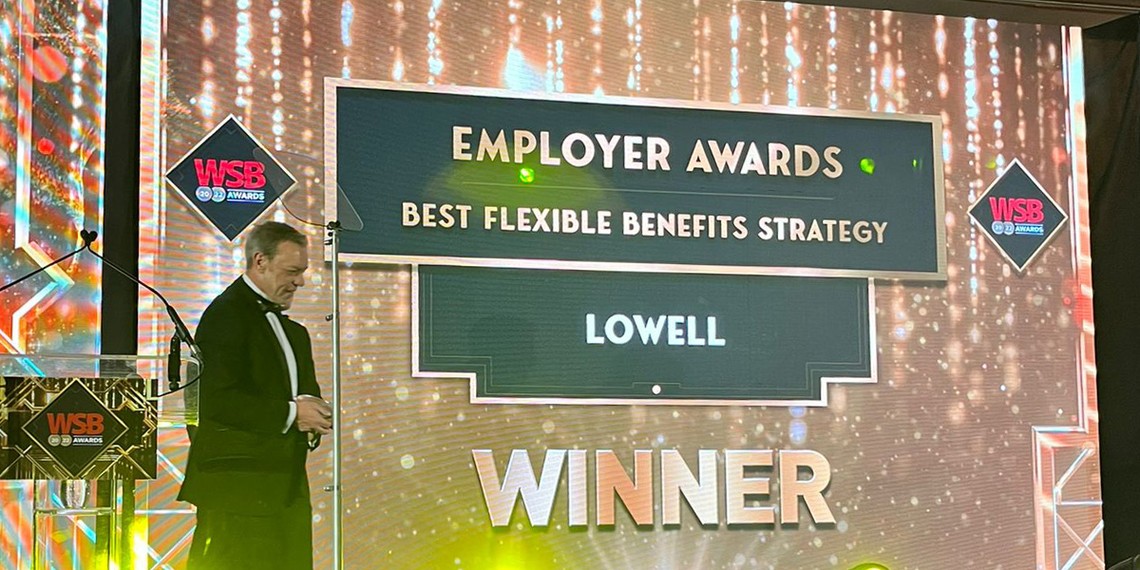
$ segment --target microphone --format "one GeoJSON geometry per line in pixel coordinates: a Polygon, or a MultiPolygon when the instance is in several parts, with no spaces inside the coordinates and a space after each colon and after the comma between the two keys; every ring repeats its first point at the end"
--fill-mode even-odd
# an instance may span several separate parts
{"type": "Polygon", "coordinates": [[[131,281],[141,286],[158,297],[163,304],[175,327],[175,336],[182,342],[186,343],[191,349],[192,354],[196,357],[200,359],[201,355],[200,350],[190,333],[188,328],[175,309],[160,292],[123,269],[93,250],[88,250],[95,256],[104,262],[103,263],[131,281]]]}
{"type": "Polygon", "coordinates": [[[81,247],[1,287],[0,293],[86,250],[115,271],[154,294],[161,300],[176,329],[171,345],[171,352],[168,359],[168,370],[171,389],[166,395],[180,389],[179,367],[180,359],[180,342],[185,342],[190,348],[192,354],[199,363],[198,378],[204,366],[204,359],[188,328],[175,309],[161,293],[102,256],[91,248],[98,236],[97,231],[84,229],[80,231],[79,236],[83,243],[81,247]]]}
{"type": "Polygon", "coordinates": [[[176,334],[171,337],[169,345],[169,351],[167,357],[167,368],[168,384],[171,391],[176,391],[180,389],[181,385],[180,363],[181,359],[181,343],[179,340],[179,335],[176,334]]]}
{"type": "Polygon", "coordinates": [[[90,251],[91,244],[96,238],[98,234],[95,231],[81,230],[79,235],[84,244],[79,248],[59,258],[44,266],[40,267],[25,275],[11,282],[0,287],[0,293],[7,290],[28,279],[72,257],[85,250],[90,251]]]}
{"type": "Polygon", "coordinates": [[[170,385],[170,391],[163,395],[167,395],[181,389],[180,382],[179,364],[181,355],[180,348],[180,343],[185,343],[190,349],[192,355],[199,363],[198,375],[191,383],[201,376],[201,372],[205,365],[201,350],[195,342],[188,328],[175,309],[160,292],[110,261],[89,247],[92,241],[96,239],[98,234],[93,231],[85,232],[80,235],[85,241],[85,249],[115,271],[121,275],[152,293],[162,302],[175,327],[175,332],[171,340],[170,351],[168,358],[168,381],[170,385]]]}

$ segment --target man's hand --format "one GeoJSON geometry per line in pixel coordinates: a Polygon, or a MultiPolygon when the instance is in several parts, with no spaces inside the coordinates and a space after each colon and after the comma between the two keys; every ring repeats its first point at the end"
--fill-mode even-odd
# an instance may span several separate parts
{"type": "Polygon", "coordinates": [[[297,407],[296,425],[300,431],[324,435],[331,432],[332,424],[332,411],[329,404],[314,396],[302,395],[295,400],[297,407]]]}

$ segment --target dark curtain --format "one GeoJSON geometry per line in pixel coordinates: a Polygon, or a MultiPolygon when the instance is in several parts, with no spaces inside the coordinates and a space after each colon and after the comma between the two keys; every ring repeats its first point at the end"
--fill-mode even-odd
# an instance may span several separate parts
{"type": "Polygon", "coordinates": [[[1096,333],[1097,385],[1099,406],[1105,550],[1108,566],[1140,553],[1140,487],[1135,479],[1140,470],[1140,352],[1140,162],[1140,54],[1137,49],[1138,16],[1131,16],[1084,31],[1091,236],[1096,333]]]}
{"type": "MultiPolygon", "coordinates": [[[[139,0],[109,0],[107,33],[108,39],[104,211],[103,232],[95,246],[113,263],[137,276],[138,265],[139,151],[139,126],[141,26],[139,0]]],[[[101,343],[102,354],[135,354],[137,350],[137,311],[138,291],[137,285],[105,266],[103,272],[101,343]]]]}
{"type": "MultiPolygon", "coordinates": [[[[95,247],[111,262],[136,276],[138,271],[139,148],[141,23],[139,0],[110,0],[107,6],[107,31],[108,45],[106,97],[104,208],[103,231],[95,247]]],[[[129,355],[137,353],[138,303],[138,288],[133,282],[105,266],[102,273],[101,354],[129,355]]],[[[119,536],[120,551],[110,553],[111,537],[116,531],[103,519],[96,525],[97,551],[101,559],[115,559],[122,568],[134,567],[132,543],[126,532],[119,536]]],[[[122,528],[131,529],[135,508],[133,479],[123,482],[122,528]]],[[[110,504],[109,487],[100,485],[100,504],[110,504]]]]}

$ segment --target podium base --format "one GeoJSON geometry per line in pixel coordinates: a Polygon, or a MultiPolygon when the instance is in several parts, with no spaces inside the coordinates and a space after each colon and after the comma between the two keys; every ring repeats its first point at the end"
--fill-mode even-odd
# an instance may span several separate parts
{"type": "Polygon", "coordinates": [[[71,568],[75,569],[114,570],[125,568],[121,555],[124,520],[122,513],[124,491],[122,482],[117,480],[53,480],[33,482],[32,568],[36,570],[61,569],[71,568]]]}

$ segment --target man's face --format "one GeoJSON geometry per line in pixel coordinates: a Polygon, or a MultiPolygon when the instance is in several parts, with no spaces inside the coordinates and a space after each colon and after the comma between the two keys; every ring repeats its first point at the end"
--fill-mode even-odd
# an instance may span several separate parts
{"type": "Polygon", "coordinates": [[[261,290],[269,296],[269,300],[285,309],[290,307],[296,290],[305,285],[304,274],[308,267],[307,258],[307,248],[292,242],[283,242],[277,245],[276,254],[271,259],[262,253],[255,253],[252,266],[248,270],[249,277],[261,290]]]}

